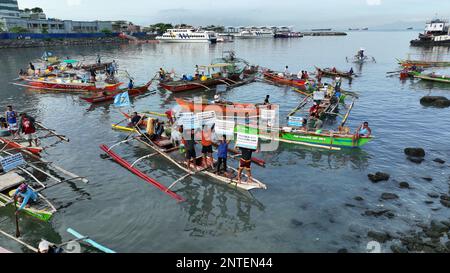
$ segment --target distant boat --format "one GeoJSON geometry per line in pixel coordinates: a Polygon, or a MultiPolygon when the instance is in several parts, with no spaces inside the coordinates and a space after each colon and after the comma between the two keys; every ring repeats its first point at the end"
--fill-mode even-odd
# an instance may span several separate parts
{"type": "Polygon", "coordinates": [[[366,27],[362,29],[363,31],[368,30],[368,28],[366,27]]]}
{"type": "Polygon", "coordinates": [[[326,28],[322,29],[313,29],[310,31],[330,31],[333,29],[329,28],[326,28]]]}
{"type": "Polygon", "coordinates": [[[413,27],[408,27],[407,30],[413,30],[413,27]]]}
{"type": "Polygon", "coordinates": [[[352,31],[358,31],[361,29],[357,28],[350,28],[347,30],[352,31]]]}

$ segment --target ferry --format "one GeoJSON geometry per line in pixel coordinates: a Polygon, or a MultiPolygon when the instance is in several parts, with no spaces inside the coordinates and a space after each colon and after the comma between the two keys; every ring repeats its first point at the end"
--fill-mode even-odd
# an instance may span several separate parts
{"type": "Polygon", "coordinates": [[[162,42],[179,43],[217,43],[217,38],[216,33],[212,31],[206,31],[196,30],[191,28],[189,29],[169,29],[161,36],[157,36],[156,39],[162,42]]]}
{"type": "Polygon", "coordinates": [[[235,38],[242,39],[251,39],[270,38],[274,38],[274,33],[272,30],[266,29],[248,29],[240,32],[239,34],[235,35],[235,38]]]}
{"type": "Polygon", "coordinates": [[[428,22],[427,21],[425,28],[424,33],[420,33],[418,39],[413,40],[409,43],[413,46],[431,46],[446,45],[450,46],[450,30],[449,25],[447,20],[434,19],[428,22]]]}

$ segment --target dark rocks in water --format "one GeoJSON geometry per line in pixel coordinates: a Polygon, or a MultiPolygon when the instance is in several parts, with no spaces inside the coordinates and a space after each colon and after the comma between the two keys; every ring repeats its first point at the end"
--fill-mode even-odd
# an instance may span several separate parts
{"type": "Polygon", "coordinates": [[[425,150],[422,148],[406,148],[405,147],[404,152],[407,156],[414,157],[424,157],[425,155],[425,150]]]}
{"type": "Polygon", "coordinates": [[[428,237],[433,238],[440,238],[441,236],[441,234],[437,232],[431,230],[427,230],[426,232],[425,230],[425,233],[428,237]]]}
{"type": "Polygon", "coordinates": [[[381,195],[381,199],[386,200],[391,200],[398,199],[399,197],[398,195],[391,193],[384,193],[381,195]]]}
{"type": "Polygon", "coordinates": [[[427,200],[426,202],[425,200],[425,204],[432,205],[430,204],[434,204],[434,201],[427,200]]]}
{"type": "Polygon", "coordinates": [[[450,201],[444,200],[441,199],[440,202],[442,205],[448,208],[450,208],[450,201]]]}
{"type": "Polygon", "coordinates": [[[385,242],[390,240],[393,238],[387,232],[383,232],[369,231],[367,235],[369,237],[375,240],[380,243],[385,243],[385,242]]]}
{"type": "Polygon", "coordinates": [[[342,249],[340,249],[336,252],[339,253],[348,253],[348,250],[344,248],[342,249]]]}
{"type": "Polygon", "coordinates": [[[422,179],[429,182],[433,181],[433,178],[429,177],[422,177],[422,179]]]}
{"type": "Polygon", "coordinates": [[[416,157],[407,157],[408,160],[414,163],[419,164],[423,162],[424,160],[424,158],[416,157]]]}
{"type": "Polygon", "coordinates": [[[360,197],[361,196],[358,196],[354,197],[354,200],[359,201],[364,201],[364,198],[360,197]]]}
{"type": "Polygon", "coordinates": [[[396,215],[389,210],[382,210],[378,211],[366,210],[363,215],[367,216],[371,216],[378,217],[383,216],[383,215],[389,218],[393,218],[396,215]]]}
{"type": "Polygon", "coordinates": [[[391,247],[390,248],[393,253],[408,253],[408,250],[405,248],[401,246],[397,245],[391,245],[391,247]]]}
{"type": "MultiPolygon", "coordinates": [[[[450,221],[441,221],[442,224],[445,225],[450,229],[450,221]]],[[[450,237],[449,238],[450,240],[450,237]]]]}
{"type": "Polygon", "coordinates": [[[449,241],[445,243],[445,245],[448,251],[450,251],[450,241],[449,241]]]}
{"type": "Polygon", "coordinates": [[[400,182],[399,185],[400,188],[405,189],[410,189],[410,187],[409,183],[405,182],[400,182]]]}
{"type": "Polygon", "coordinates": [[[299,227],[303,225],[303,222],[300,221],[296,219],[292,219],[291,222],[292,225],[296,227],[299,227]]]}
{"type": "Polygon", "coordinates": [[[374,174],[368,174],[368,178],[374,183],[379,183],[377,182],[385,181],[389,180],[390,176],[389,174],[381,172],[378,172],[374,174]]]}
{"type": "Polygon", "coordinates": [[[441,200],[450,201],[450,196],[448,195],[444,195],[446,194],[440,196],[440,198],[441,200]]]}
{"type": "Polygon", "coordinates": [[[435,162],[441,164],[445,164],[443,163],[447,162],[439,158],[437,158],[433,160],[435,162]]]}
{"type": "Polygon", "coordinates": [[[345,204],[346,207],[350,207],[353,208],[357,206],[349,203],[345,203],[345,204]]]}
{"type": "Polygon", "coordinates": [[[430,226],[430,230],[441,234],[448,232],[450,230],[449,226],[448,226],[441,222],[434,220],[432,220],[430,226]]]}
{"type": "Polygon", "coordinates": [[[428,196],[432,198],[436,198],[434,199],[439,198],[439,194],[433,193],[428,193],[428,196]]]}
{"type": "Polygon", "coordinates": [[[423,96],[420,101],[421,105],[426,106],[426,107],[431,106],[441,108],[450,107],[450,99],[449,101],[446,97],[440,96],[423,96]]]}

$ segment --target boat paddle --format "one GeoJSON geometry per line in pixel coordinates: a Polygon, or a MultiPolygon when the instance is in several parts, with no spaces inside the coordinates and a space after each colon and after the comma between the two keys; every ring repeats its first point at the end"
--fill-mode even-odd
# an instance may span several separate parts
{"type": "Polygon", "coordinates": [[[19,222],[18,213],[17,202],[17,198],[18,197],[14,196],[15,215],[16,231],[16,235],[15,233],[16,238],[19,238],[20,237],[19,222]]]}

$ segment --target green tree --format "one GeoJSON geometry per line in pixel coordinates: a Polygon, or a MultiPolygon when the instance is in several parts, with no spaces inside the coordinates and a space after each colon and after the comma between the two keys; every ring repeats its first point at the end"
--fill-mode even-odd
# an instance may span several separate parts
{"type": "Polygon", "coordinates": [[[16,27],[12,27],[9,31],[12,33],[27,33],[28,31],[27,29],[19,26],[14,26],[16,27]]]}
{"type": "Polygon", "coordinates": [[[43,13],[43,9],[39,7],[36,7],[31,9],[32,13],[43,13]]]}
{"type": "Polygon", "coordinates": [[[153,30],[151,31],[155,31],[160,35],[167,31],[169,29],[173,28],[173,25],[169,23],[159,23],[149,26],[149,29],[153,30]]]}
{"type": "Polygon", "coordinates": [[[106,34],[112,34],[112,31],[109,29],[105,29],[107,28],[103,29],[99,32],[106,34]]]}

